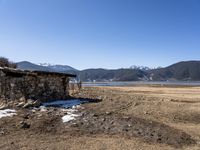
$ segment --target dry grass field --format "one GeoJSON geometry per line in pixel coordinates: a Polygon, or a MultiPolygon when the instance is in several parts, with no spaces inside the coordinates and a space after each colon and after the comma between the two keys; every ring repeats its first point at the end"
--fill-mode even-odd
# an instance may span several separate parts
{"type": "Polygon", "coordinates": [[[117,150],[126,149],[147,150],[156,149],[164,150],[171,149],[200,150],[200,87],[174,87],[152,86],[133,86],[129,87],[84,87],[80,93],[72,95],[77,98],[82,98],[99,99],[99,102],[83,104],[83,109],[80,110],[81,116],[75,120],[64,124],[61,120],[62,113],[60,113],[58,109],[53,108],[46,112],[39,112],[30,113],[31,110],[18,110],[18,115],[0,119],[0,130],[2,134],[0,134],[0,149],[12,150],[15,149],[53,149],[88,149],[105,150],[109,149],[117,150]],[[28,114],[28,119],[25,120],[30,124],[30,128],[26,129],[19,128],[19,122],[25,119],[24,114],[28,114]]]}

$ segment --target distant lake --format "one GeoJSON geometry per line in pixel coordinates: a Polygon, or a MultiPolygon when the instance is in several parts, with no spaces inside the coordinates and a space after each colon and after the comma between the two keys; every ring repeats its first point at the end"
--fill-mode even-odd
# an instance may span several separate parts
{"type": "Polygon", "coordinates": [[[158,85],[162,86],[166,85],[179,86],[200,86],[200,81],[195,81],[197,82],[193,81],[158,81],[160,82],[154,81],[156,82],[150,81],[131,81],[129,82],[83,82],[83,86],[127,86],[142,85],[158,85]]]}

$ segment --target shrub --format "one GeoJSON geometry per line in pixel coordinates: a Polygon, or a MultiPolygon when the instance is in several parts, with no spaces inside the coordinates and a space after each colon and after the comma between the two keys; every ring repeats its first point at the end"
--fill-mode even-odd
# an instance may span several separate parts
{"type": "Polygon", "coordinates": [[[0,67],[7,67],[11,68],[15,68],[18,66],[16,64],[10,61],[6,58],[4,57],[0,57],[0,67]]]}

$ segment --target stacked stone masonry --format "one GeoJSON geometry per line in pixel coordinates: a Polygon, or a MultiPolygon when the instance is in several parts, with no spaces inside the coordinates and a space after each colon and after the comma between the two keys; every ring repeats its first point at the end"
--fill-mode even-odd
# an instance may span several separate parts
{"type": "Polygon", "coordinates": [[[75,77],[75,75],[66,74],[62,73],[44,72],[40,71],[27,71],[17,70],[6,68],[0,68],[0,98],[12,100],[17,100],[21,98],[21,97],[25,97],[25,99],[29,99],[45,101],[59,99],[67,99],[69,96],[69,81],[70,77],[75,77]]]}

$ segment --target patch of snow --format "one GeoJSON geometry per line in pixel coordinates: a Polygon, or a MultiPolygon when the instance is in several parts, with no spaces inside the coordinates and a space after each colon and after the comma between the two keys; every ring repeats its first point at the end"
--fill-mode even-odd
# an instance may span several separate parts
{"type": "Polygon", "coordinates": [[[45,106],[41,106],[39,107],[41,112],[46,112],[47,110],[45,106]]]}
{"type": "Polygon", "coordinates": [[[82,106],[78,105],[75,105],[77,106],[72,106],[72,108],[68,109],[63,109],[64,112],[68,112],[66,113],[68,114],[62,117],[63,123],[69,122],[69,121],[77,119],[75,118],[81,115],[77,114],[76,114],[78,110],[76,110],[82,106]]]}
{"type": "Polygon", "coordinates": [[[66,112],[70,113],[74,113],[78,111],[75,109],[66,109],[67,111],[66,112]]]}
{"type": "Polygon", "coordinates": [[[129,68],[133,69],[137,69],[141,70],[146,71],[150,70],[151,68],[145,66],[141,66],[133,65],[129,68]]]}
{"type": "Polygon", "coordinates": [[[70,122],[68,121],[75,120],[76,116],[77,117],[81,115],[70,113],[68,113],[68,114],[62,117],[63,123],[70,122]]]}
{"type": "Polygon", "coordinates": [[[76,106],[72,106],[72,109],[82,108],[81,105],[74,105],[76,106]]]}
{"type": "Polygon", "coordinates": [[[54,65],[55,64],[45,63],[38,63],[38,65],[46,67],[54,65]]]}
{"type": "Polygon", "coordinates": [[[0,118],[7,117],[13,117],[11,116],[16,115],[16,111],[15,110],[7,109],[3,109],[5,110],[0,110],[0,118]]]}
{"type": "Polygon", "coordinates": [[[63,123],[69,122],[69,121],[77,119],[75,118],[82,115],[78,114],[76,113],[78,113],[78,109],[82,109],[82,107],[80,105],[83,103],[90,102],[86,100],[74,99],[70,99],[72,100],[59,100],[48,102],[42,103],[42,106],[40,107],[40,111],[45,111],[48,109],[45,107],[60,107],[60,110],[64,112],[66,112],[64,116],[62,118],[63,123]]]}

